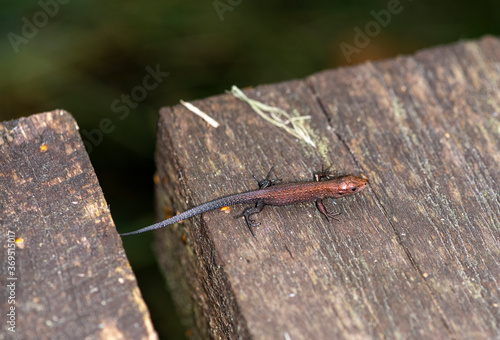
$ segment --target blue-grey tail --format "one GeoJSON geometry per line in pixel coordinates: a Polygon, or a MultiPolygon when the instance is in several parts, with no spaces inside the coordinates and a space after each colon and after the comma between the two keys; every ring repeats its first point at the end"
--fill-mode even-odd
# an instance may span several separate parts
{"type": "Polygon", "coordinates": [[[224,197],[202,204],[194,208],[188,210],[182,213],[165,220],[143,228],[130,232],[119,234],[122,236],[127,236],[131,235],[138,234],[162,228],[169,225],[176,223],[188,218],[213,210],[222,208],[222,207],[234,205],[235,204],[256,202],[252,191],[247,193],[237,194],[224,197]]]}

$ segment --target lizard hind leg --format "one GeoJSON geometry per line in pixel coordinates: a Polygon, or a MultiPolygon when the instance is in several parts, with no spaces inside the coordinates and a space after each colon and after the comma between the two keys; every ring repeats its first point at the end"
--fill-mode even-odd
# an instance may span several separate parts
{"type": "Polygon", "coordinates": [[[253,175],[254,179],[257,181],[259,188],[259,189],[263,189],[267,187],[271,186],[278,182],[281,182],[282,179],[276,179],[270,180],[270,177],[274,169],[274,165],[269,171],[265,179],[259,181],[256,177],[257,176],[253,175]]]}
{"type": "Polygon", "coordinates": [[[250,218],[250,216],[261,212],[263,209],[265,205],[263,201],[258,201],[255,207],[248,208],[243,211],[243,213],[236,216],[234,217],[237,218],[244,217],[248,227],[253,236],[256,238],[256,236],[252,228],[257,226],[261,224],[257,222],[256,223],[254,219],[250,218]]]}

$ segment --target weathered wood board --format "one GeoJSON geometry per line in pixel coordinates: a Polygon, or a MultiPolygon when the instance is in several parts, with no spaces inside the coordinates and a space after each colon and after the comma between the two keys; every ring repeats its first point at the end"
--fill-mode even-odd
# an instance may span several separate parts
{"type": "Polygon", "coordinates": [[[390,338],[421,339],[443,339],[498,338],[500,334],[500,104],[500,40],[486,36],[480,40],[427,50],[411,56],[319,73],[303,80],[264,86],[245,91],[249,97],[291,111],[296,108],[302,115],[311,115],[310,129],[318,148],[313,148],[258,117],[248,105],[226,94],[192,103],[222,124],[215,129],[180,105],[161,110],[157,154],[157,189],[159,218],[163,219],[168,208],[178,212],[221,196],[257,188],[252,174],[262,178],[273,165],[277,176],[286,181],[308,180],[324,165],[331,165],[338,174],[366,174],[370,181],[369,188],[358,195],[346,197],[328,205],[329,209],[341,211],[340,222],[327,223],[310,203],[287,207],[267,207],[257,218],[262,224],[256,229],[257,239],[251,236],[243,220],[232,218],[245,207],[233,207],[230,214],[214,211],[157,232],[158,255],[182,316],[195,338],[324,339],[390,338]]]}
{"type": "Polygon", "coordinates": [[[78,132],[78,128],[73,118],[65,111],[53,111],[15,120],[0,123],[0,263],[2,283],[1,304],[1,339],[157,339],[149,315],[126,257],[102,192],[78,132]]]}

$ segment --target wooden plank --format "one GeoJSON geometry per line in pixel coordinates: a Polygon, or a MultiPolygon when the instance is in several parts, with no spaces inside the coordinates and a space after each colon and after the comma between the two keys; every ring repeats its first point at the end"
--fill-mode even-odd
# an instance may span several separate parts
{"type": "Polygon", "coordinates": [[[498,39],[487,38],[478,43],[463,43],[451,47],[418,53],[415,57],[406,57],[381,63],[360,65],[356,70],[346,69],[320,75],[309,80],[319,94],[333,125],[340,124],[345,127],[338,132],[351,150],[356,150],[356,160],[372,179],[374,194],[382,208],[387,220],[422,280],[439,312],[443,328],[452,337],[474,338],[480,335],[494,337],[499,335],[499,294],[500,217],[499,213],[500,161],[500,98],[499,94],[500,76],[498,67],[500,47],[498,39]],[[336,104],[336,98],[345,97],[353,87],[365,89],[360,95],[350,96],[349,102],[336,104]],[[355,102],[362,104],[364,108],[353,110],[355,102]],[[336,87],[330,86],[335,79],[336,87]]]}
{"type": "Polygon", "coordinates": [[[149,314],[140,294],[134,275],[129,265],[106,203],[81,139],[74,119],[65,111],[53,111],[15,120],[0,123],[0,209],[1,241],[2,297],[1,302],[2,318],[2,330],[0,339],[35,339],[40,338],[53,339],[84,338],[88,339],[117,338],[156,339],[149,314]],[[13,315],[6,314],[14,307],[13,315]],[[14,289],[5,289],[11,283],[14,289]]]}
{"type": "Polygon", "coordinates": [[[311,131],[318,148],[313,148],[257,117],[247,105],[226,94],[193,103],[222,124],[215,130],[181,106],[161,109],[157,154],[158,176],[158,209],[161,220],[169,207],[182,211],[217,197],[256,188],[252,173],[262,178],[272,165],[284,181],[309,180],[314,171],[331,164],[338,174],[365,173],[370,180],[370,188],[357,195],[338,200],[338,205],[329,209],[341,211],[340,222],[326,223],[312,204],[283,207],[267,207],[258,217],[257,239],[251,237],[243,220],[233,220],[232,215],[244,207],[235,207],[230,215],[216,210],[158,232],[157,245],[158,255],[184,321],[195,337],[234,337],[267,339],[392,338],[493,338],[499,336],[500,223],[499,174],[500,40],[488,37],[476,42],[465,42],[421,52],[413,56],[320,73],[305,80],[265,86],[245,91],[250,97],[269,104],[311,115],[311,131]]]}

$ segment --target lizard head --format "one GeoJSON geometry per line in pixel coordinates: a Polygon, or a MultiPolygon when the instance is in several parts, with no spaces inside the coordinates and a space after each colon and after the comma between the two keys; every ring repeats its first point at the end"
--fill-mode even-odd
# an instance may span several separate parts
{"type": "Polygon", "coordinates": [[[341,197],[353,194],[358,192],[365,188],[368,182],[367,176],[361,175],[363,177],[359,177],[352,175],[343,176],[338,178],[336,190],[334,197],[341,197]]]}

